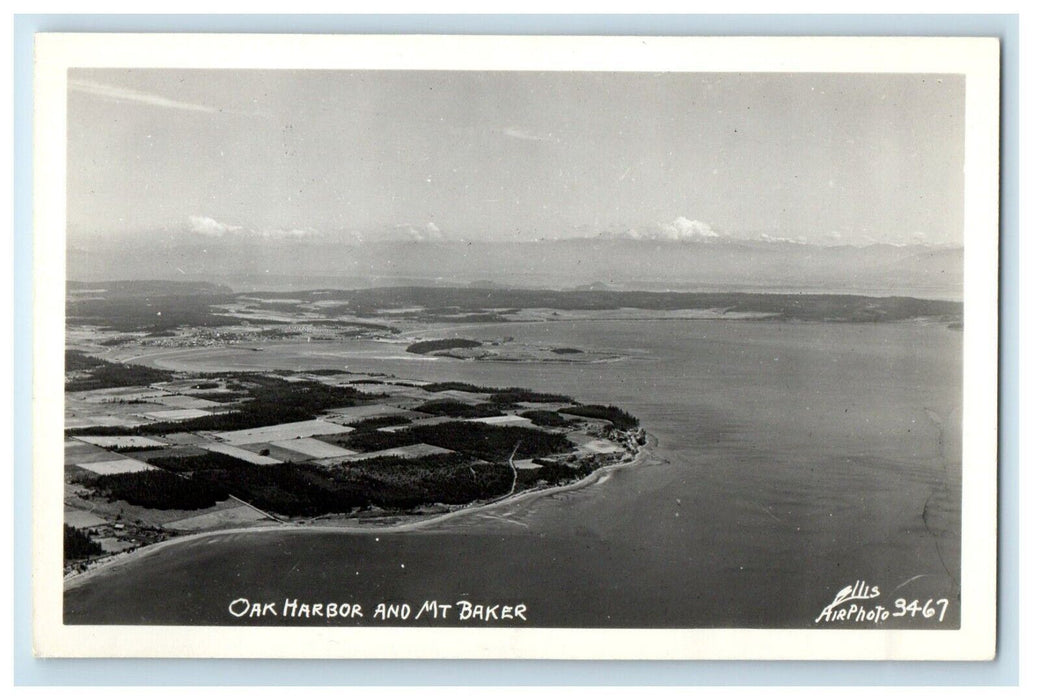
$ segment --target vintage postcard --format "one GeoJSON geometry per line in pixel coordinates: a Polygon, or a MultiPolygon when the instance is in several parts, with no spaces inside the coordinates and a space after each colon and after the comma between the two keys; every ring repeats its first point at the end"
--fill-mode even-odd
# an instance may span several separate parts
{"type": "Polygon", "coordinates": [[[35,45],[34,621],[39,656],[118,656],[631,659],[992,659],[995,649],[999,43],[993,39],[170,35],[38,34],[35,45]]]}

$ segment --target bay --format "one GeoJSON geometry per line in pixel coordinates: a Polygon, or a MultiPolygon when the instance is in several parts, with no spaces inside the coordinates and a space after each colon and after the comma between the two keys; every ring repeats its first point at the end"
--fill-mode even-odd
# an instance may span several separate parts
{"type": "MultiPolygon", "coordinates": [[[[527,625],[546,627],[808,627],[840,588],[860,580],[879,587],[888,605],[897,597],[951,600],[943,621],[904,617],[885,625],[930,627],[959,625],[961,334],[938,323],[857,324],[756,321],[574,321],[484,325],[444,330],[485,341],[512,335],[520,343],[610,351],[623,359],[598,363],[481,362],[410,357],[398,346],[372,342],[351,347],[313,343],[255,352],[187,350],[152,359],[157,366],[195,369],[344,367],[417,379],[450,380],[567,393],[584,402],[617,404],[637,416],[658,442],[652,464],[614,471],[587,488],[510,503],[414,532],[349,534],[300,530],[215,534],[174,543],[98,572],[65,593],[66,623],[243,624],[227,612],[231,600],[355,601],[370,612],[378,602],[458,601],[527,605],[527,625]]],[[[294,620],[292,624],[373,624],[370,615],[361,620],[294,620]]],[[[280,618],[260,620],[265,624],[287,624],[280,618]]]]}

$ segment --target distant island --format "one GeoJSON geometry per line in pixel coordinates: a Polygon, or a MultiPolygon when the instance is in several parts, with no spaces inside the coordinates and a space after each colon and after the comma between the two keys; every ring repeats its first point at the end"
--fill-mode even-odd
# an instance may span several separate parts
{"type": "MultiPolygon", "coordinates": [[[[228,288],[201,282],[134,281],[95,283],[69,282],[66,312],[69,322],[115,333],[146,334],[145,339],[164,336],[177,329],[195,328],[197,341],[205,337],[216,338],[217,328],[225,328],[224,342],[245,339],[335,338],[382,337],[399,335],[399,324],[492,324],[581,318],[639,312],[646,317],[702,318],[869,323],[930,319],[956,326],[964,321],[962,302],[898,296],[881,297],[834,294],[801,294],[528,290],[524,289],[480,289],[449,287],[393,287],[346,290],[320,289],[307,291],[234,293],[228,288]]],[[[421,339],[411,344],[413,353],[476,347],[473,339],[421,339]]],[[[119,343],[118,337],[105,338],[114,345],[119,343]]],[[[142,339],[127,337],[128,343],[142,339]]]]}
{"type": "Polygon", "coordinates": [[[467,349],[480,347],[483,344],[479,341],[457,338],[452,339],[444,339],[416,342],[406,348],[407,352],[418,354],[422,354],[459,348],[467,349]]]}

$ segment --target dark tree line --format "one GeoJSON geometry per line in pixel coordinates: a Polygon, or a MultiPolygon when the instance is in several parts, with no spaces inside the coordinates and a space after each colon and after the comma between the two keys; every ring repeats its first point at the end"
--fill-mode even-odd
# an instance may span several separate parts
{"type": "Polygon", "coordinates": [[[67,561],[86,558],[102,554],[103,550],[100,544],[96,542],[85,532],[72,526],[66,524],[64,527],[64,559],[67,561]]]}
{"type": "Polygon", "coordinates": [[[529,419],[536,425],[540,427],[547,427],[551,428],[562,427],[573,425],[576,421],[565,418],[558,411],[536,410],[530,410],[519,413],[520,416],[529,419]]]}
{"type": "Polygon", "coordinates": [[[140,365],[113,363],[86,355],[78,351],[66,351],[65,356],[66,371],[82,371],[89,372],[89,376],[73,378],[65,383],[65,391],[83,391],[110,388],[138,386],[146,386],[153,383],[171,380],[175,375],[171,372],[151,368],[140,365]]]}
{"type": "Polygon", "coordinates": [[[611,421],[617,429],[626,430],[636,428],[639,424],[638,419],[625,411],[613,405],[580,405],[560,409],[558,413],[611,421]]]}
{"type": "Polygon", "coordinates": [[[565,395],[532,391],[532,390],[520,387],[499,388],[495,387],[486,387],[460,382],[437,382],[422,387],[426,392],[437,393],[452,390],[473,393],[487,393],[491,395],[489,400],[497,404],[505,404],[521,402],[550,403],[568,403],[574,400],[570,397],[565,395]]]}
{"type": "Polygon", "coordinates": [[[369,397],[352,388],[331,386],[317,382],[289,382],[277,377],[256,375],[240,379],[238,383],[248,397],[234,407],[235,411],[180,421],[162,421],[129,428],[123,427],[93,427],[68,430],[67,435],[156,435],[185,431],[227,431],[247,429],[290,422],[311,420],[331,408],[352,406],[371,401],[369,397]]]}
{"type": "Polygon", "coordinates": [[[489,403],[473,405],[450,399],[442,399],[427,402],[418,406],[414,410],[432,415],[459,418],[481,418],[504,415],[497,407],[489,403]]]}
{"type": "Polygon", "coordinates": [[[133,505],[156,509],[196,510],[209,507],[228,498],[227,490],[214,483],[188,478],[160,469],[127,473],[84,476],[78,480],[95,489],[99,494],[112,500],[122,500],[133,505]]]}
{"type": "Polygon", "coordinates": [[[472,348],[479,347],[483,344],[478,341],[456,338],[454,339],[443,339],[417,342],[409,345],[405,351],[416,354],[423,354],[436,351],[463,348],[472,348]]]}

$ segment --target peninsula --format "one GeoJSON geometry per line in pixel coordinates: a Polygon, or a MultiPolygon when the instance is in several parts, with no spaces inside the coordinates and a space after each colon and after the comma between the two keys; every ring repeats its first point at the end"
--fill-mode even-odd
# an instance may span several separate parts
{"type": "Polygon", "coordinates": [[[578,482],[600,468],[633,459],[647,440],[636,418],[618,407],[579,403],[570,397],[515,388],[484,387],[454,382],[426,382],[332,370],[201,373],[173,372],[136,365],[113,363],[72,349],[66,353],[65,536],[66,574],[81,573],[117,554],[186,534],[269,525],[384,527],[441,516],[527,492],[578,482]]]}

